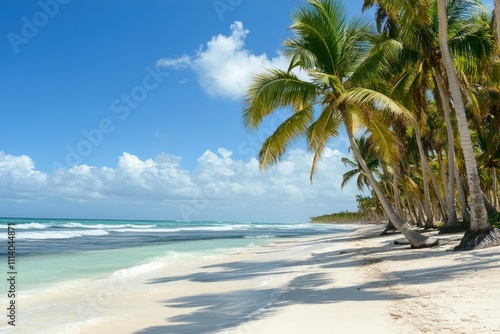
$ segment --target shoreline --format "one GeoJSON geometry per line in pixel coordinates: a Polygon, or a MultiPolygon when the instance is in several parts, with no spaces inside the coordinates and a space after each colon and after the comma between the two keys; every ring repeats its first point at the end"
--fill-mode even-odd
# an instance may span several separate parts
{"type": "MultiPolygon", "coordinates": [[[[384,225],[349,225],[355,230],[328,235],[277,239],[268,244],[249,248],[235,253],[210,256],[179,262],[172,266],[139,274],[133,277],[119,278],[111,285],[103,287],[96,281],[85,282],[70,295],[54,290],[51,297],[63,311],[49,320],[61,319],[60,327],[47,329],[47,333],[128,333],[141,334],[222,333],[227,334],[316,333],[500,333],[500,320],[496,314],[500,303],[500,248],[496,247],[466,252],[451,252],[452,247],[461,239],[462,234],[438,235],[439,239],[448,239],[450,243],[439,247],[413,250],[406,245],[394,245],[394,241],[404,237],[399,234],[378,236],[384,225]],[[76,312],[81,317],[68,325],[68,318],[76,312]]],[[[19,333],[25,332],[20,321],[19,333]]]]}

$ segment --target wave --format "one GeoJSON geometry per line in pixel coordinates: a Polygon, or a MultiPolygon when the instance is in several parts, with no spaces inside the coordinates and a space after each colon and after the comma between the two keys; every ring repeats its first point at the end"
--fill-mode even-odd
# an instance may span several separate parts
{"type": "MultiPolygon", "coordinates": [[[[33,222],[31,223],[17,223],[15,226],[16,229],[36,229],[57,228],[61,229],[66,228],[103,229],[120,229],[124,228],[137,229],[143,229],[154,228],[158,226],[153,224],[148,225],[126,224],[84,224],[76,222],[60,223],[41,223],[33,222]]],[[[7,229],[7,225],[1,224],[0,228],[7,229]]]]}
{"type": "MultiPolygon", "coordinates": [[[[16,239],[30,239],[34,240],[57,239],[68,239],[77,237],[88,236],[101,236],[109,234],[109,232],[102,230],[77,230],[73,231],[58,231],[56,232],[52,231],[30,232],[18,232],[16,235],[16,239]]],[[[7,239],[7,234],[2,234],[4,235],[0,235],[0,239],[7,239]]]]}
{"type": "Polygon", "coordinates": [[[115,279],[126,278],[132,278],[146,272],[152,271],[163,268],[165,265],[164,261],[157,260],[149,263],[142,264],[128,268],[114,271],[109,277],[115,279]]]}
{"type": "Polygon", "coordinates": [[[117,232],[151,232],[155,233],[178,232],[203,231],[224,231],[241,230],[245,230],[249,228],[249,225],[224,225],[222,226],[208,226],[188,227],[166,228],[144,229],[146,228],[126,228],[112,229],[112,231],[117,232]]]}
{"type": "Polygon", "coordinates": [[[69,228],[78,228],[101,229],[111,229],[132,228],[153,228],[157,226],[157,225],[146,225],[124,224],[83,224],[75,222],[71,222],[70,223],[66,223],[54,225],[52,226],[54,227],[69,228]]]}
{"type": "MultiPolygon", "coordinates": [[[[44,229],[52,226],[50,225],[52,224],[45,224],[33,222],[31,223],[17,223],[15,226],[16,229],[44,229]]],[[[4,228],[7,229],[7,225],[0,225],[0,228],[4,228]]]]}

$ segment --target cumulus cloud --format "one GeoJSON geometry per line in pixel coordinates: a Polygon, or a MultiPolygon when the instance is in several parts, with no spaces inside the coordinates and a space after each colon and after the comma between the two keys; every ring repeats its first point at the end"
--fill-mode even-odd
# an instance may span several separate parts
{"type": "Polygon", "coordinates": [[[340,191],[341,179],[345,169],[340,160],[343,155],[337,150],[327,149],[319,165],[314,184],[310,185],[309,176],[312,155],[301,149],[291,150],[278,166],[262,173],[255,158],[246,161],[234,159],[231,151],[220,147],[216,153],[208,150],[198,158],[196,168],[190,172],[182,166],[180,157],[164,153],[144,160],[132,154],[124,152],[118,159],[117,168],[77,165],[67,170],[57,169],[50,173],[38,172],[31,158],[27,156],[12,156],[0,151],[0,196],[5,206],[21,200],[24,205],[31,205],[37,202],[50,203],[56,207],[62,203],[77,203],[88,206],[110,204],[116,209],[116,204],[124,206],[118,211],[108,212],[108,216],[120,216],[133,209],[142,211],[142,218],[159,218],[149,216],[148,212],[161,212],[163,218],[189,220],[213,218],[218,219],[251,219],[250,215],[263,219],[277,215],[282,220],[291,220],[295,217],[301,217],[338,210],[346,210],[345,206],[335,208],[335,204],[354,206],[355,185],[340,191]]]}
{"type": "MultiPolygon", "coordinates": [[[[236,21],[230,26],[231,34],[228,36],[221,34],[215,36],[203,46],[193,55],[184,55],[178,58],[165,58],[158,60],[157,65],[161,67],[165,67],[178,70],[188,68],[197,74],[199,83],[206,93],[210,95],[235,99],[241,98],[245,93],[253,77],[258,73],[270,68],[278,68],[284,70],[288,68],[289,62],[283,55],[279,54],[274,57],[269,57],[264,53],[257,55],[245,48],[245,39],[250,32],[244,28],[242,22],[236,21]]],[[[302,73],[298,73],[303,79],[307,79],[307,75],[302,73]]]]}

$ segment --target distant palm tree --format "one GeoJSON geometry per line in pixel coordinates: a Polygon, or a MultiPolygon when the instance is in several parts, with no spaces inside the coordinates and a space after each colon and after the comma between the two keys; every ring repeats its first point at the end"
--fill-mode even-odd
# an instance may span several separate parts
{"type": "MultiPolygon", "coordinates": [[[[369,169],[373,174],[379,178],[383,178],[383,174],[380,169],[381,165],[380,160],[375,151],[375,146],[366,135],[363,135],[354,139],[369,169]]],[[[347,167],[348,166],[352,169],[343,174],[343,180],[340,188],[342,188],[348,184],[353,178],[357,176],[356,183],[359,190],[362,191],[366,187],[370,188],[370,184],[366,175],[355,156],[353,156],[352,160],[346,157],[341,158],[342,163],[347,167]]]]}
{"type": "Polygon", "coordinates": [[[387,160],[395,159],[394,154],[395,137],[383,121],[387,114],[409,120],[414,117],[402,106],[378,91],[366,88],[375,80],[379,68],[389,65],[385,53],[377,53],[376,49],[369,55],[369,23],[359,19],[348,20],[344,9],[338,2],[330,0],[310,0],[309,5],[297,9],[293,14],[293,23],[291,28],[297,36],[285,42],[286,49],[284,53],[291,60],[288,71],[273,69],[255,77],[246,97],[243,116],[246,126],[250,128],[258,128],[264,118],[276,110],[283,108],[290,108],[292,113],[263,144],[259,154],[260,167],[265,168],[278,162],[285,152],[288,146],[299,138],[305,135],[309,150],[314,153],[311,172],[312,176],[328,140],[337,135],[341,124],[345,126],[351,149],[365,174],[368,182],[376,194],[387,216],[407,239],[414,248],[427,247],[436,244],[436,241],[420,234],[412,229],[398,216],[381,189],[363,157],[354,139],[355,130],[362,125],[367,129],[376,143],[382,159],[387,160]],[[309,74],[311,81],[300,80],[292,71],[299,68],[309,74]]]}

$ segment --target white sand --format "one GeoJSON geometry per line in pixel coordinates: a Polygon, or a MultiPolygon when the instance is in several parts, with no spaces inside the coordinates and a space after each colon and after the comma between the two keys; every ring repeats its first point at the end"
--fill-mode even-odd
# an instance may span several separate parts
{"type": "MultiPolygon", "coordinates": [[[[91,291],[98,291],[98,282],[88,282],[86,296],[92,308],[93,321],[85,321],[85,316],[75,318],[74,326],[46,329],[51,333],[136,333],[140,334],[219,333],[238,334],[265,333],[454,333],[500,333],[500,247],[468,252],[450,252],[462,235],[449,235],[441,238],[452,240],[450,244],[431,249],[413,250],[406,246],[393,245],[393,240],[403,238],[399,235],[359,239],[360,236],[382,231],[383,226],[358,226],[358,231],[329,237],[316,237],[296,239],[282,239],[267,247],[254,248],[242,253],[179,262],[175,266],[117,281],[115,286],[106,290],[110,293],[94,297],[91,291]]],[[[63,297],[66,304],[81,303],[76,290],[75,295],[63,297]]],[[[63,298],[51,292],[53,301],[63,298]]],[[[23,333],[19,327],[17,333],[23,333]]]]}

